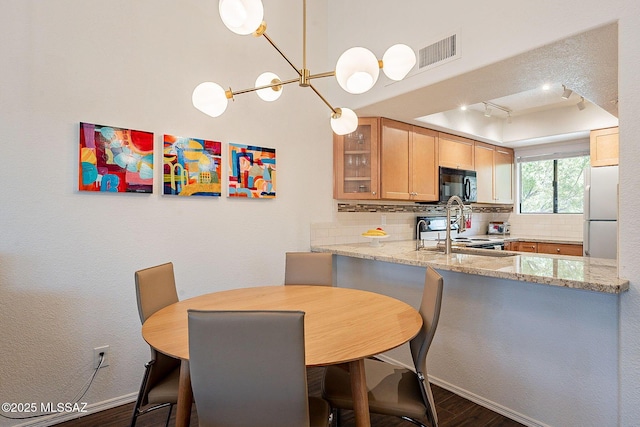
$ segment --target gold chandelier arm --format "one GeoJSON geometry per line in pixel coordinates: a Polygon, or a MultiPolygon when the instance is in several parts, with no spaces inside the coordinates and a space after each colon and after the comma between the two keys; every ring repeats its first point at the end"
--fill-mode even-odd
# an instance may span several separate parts
{"type": "Polygon", "coordinates": [[[335,76],[335,71],[330,71],[328,72],[320,73],[308,76],[308,79],[314,79],[319,78],[330,77],[335,76]]]}
{"type": "Polygon", "coordinates": [[[313,85],[309,84],[309,86],[320,98],[331,110],[333,114],[337,114],[337,110],[327,101],[313,85]]]}
{"type": "Polygon", "coordinates": [[[302,74],[301,70],[296,67],[289,59],[280,49],[266,33],[261,34],[280,54],[289,64],[298,74],[300,77],[302,74]]]}
{"type": "Polygon", "coordinates": [[[230,92],[232,96],[248,93],[268,88],[272,88],[288,84],[299,82],[298,78],[294,79],[291,79],[286,81],[282,81],[275,83],[270,84],[257,87],[249,88],[230,92]]]}

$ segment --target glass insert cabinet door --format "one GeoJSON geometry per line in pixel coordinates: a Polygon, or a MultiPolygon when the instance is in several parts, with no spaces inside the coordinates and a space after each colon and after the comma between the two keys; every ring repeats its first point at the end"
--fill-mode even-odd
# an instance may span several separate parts
{"type": "Polygon", "coordinates": [[[334,134],[334,199],[379,199],[378,162],[379,120],[375,118],[360,118],[358,127],[354,132],[341,136],[334,134]]]}

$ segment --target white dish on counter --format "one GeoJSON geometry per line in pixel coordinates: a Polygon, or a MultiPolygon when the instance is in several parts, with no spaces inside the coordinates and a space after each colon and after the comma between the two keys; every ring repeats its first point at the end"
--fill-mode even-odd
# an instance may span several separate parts
{"type": "Polygon", "coordinates": [[[380,239],[384,239],[389,237],[389,235],[374,236],[370,236],[366,235],[363,234],[363,238],[364,237],[371,239],[370,245],[373,247],[378,247],[382,246],[380,239]]]}

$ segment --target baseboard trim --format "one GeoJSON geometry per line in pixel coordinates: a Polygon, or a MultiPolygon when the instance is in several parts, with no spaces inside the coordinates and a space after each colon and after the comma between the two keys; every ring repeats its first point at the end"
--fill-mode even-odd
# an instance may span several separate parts
{"type": "Polygon", "coordinates": [[[130,403],[135,401],[137,397],[137,393],[132,393],[126,395],[111,399],[89,405],[86,408],[87,412],[81,414],[64,412],[53,414],[49,416],[45,416],[35,419],[31,419],[24,423],[16,425],[15,427],[44,427],[51,426],[90,415],[96,413],[130,403]]]}
{"type": "MultiPolygon", "coordinates": [[[[520,423],[528,427],[552,427],[548,425],[519,413],[501,405],[452,384],[439,378],[428,375],[429,382],[434,384],[458,395],[466,399],[520,423]]],[[[404,367],[408,369],[414,370],[414,368],[387,356],[383,355],[377,355],[376,357],[384,361],[404,367]]]]}

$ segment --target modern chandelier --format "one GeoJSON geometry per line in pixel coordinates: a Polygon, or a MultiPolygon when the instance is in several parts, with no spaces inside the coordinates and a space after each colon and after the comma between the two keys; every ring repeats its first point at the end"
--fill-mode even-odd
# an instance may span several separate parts
{"type": "Polygon", "coordinates": [[[339,57],[334,71],[312,74],[306,64],[306,0],[303,0],[303,35],[302,68],[296,67],[266,33],[266,24],[263,20],[263,5],[261,0],[219,0],[219,11],[221,18],[226,27],[236,34],[243,35],[252,34],[256,37],[264,37],[289,64],[297,72],[297,77],[287,80],[281,80],[275,73],[265,72],[257,77],[255,87],[234,91],[230,87],[227,91],[214,82],[203,82],[195,88],[192,95],[193,105],[199,110],[212,117],[218,117],[226,110],[229,99],[233,100],[235,95],[254,92],[264,101],[274,101],[279,98],[285,85],[298,82],[299,86],[311,88],[331,111],[331,127],[336,134],[343,135],[355,131],[358,125],[358,119],[354,111],[347,108],[334,108],[319,92],[312,84],[313,79],[335,76],[338,83],[345,91],[354,94],[364,93],[375,85],[381,68],[387,77],[393,80],[402,80],[415,65],[416,57],[412,49],[405,44],[397,44],[389,48],[380,60],[368,49],[361,47],[354,47],[347,50],[339,57]]]}

